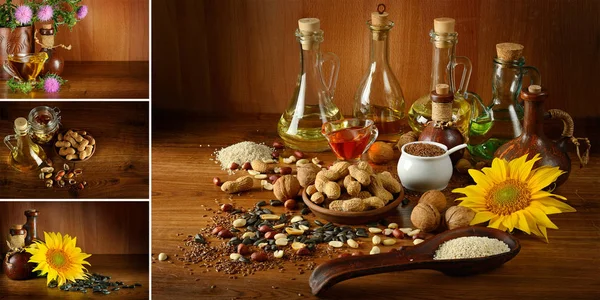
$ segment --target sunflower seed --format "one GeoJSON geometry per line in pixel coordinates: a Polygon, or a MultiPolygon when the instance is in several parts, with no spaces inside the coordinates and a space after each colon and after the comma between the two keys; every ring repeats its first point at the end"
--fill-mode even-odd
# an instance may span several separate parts
{"type": "Polygon", "coordinates": [[[373,247],[370,252],[371,255],[378,254],[381,252],[380,248],[377,246],[373,246],[373,247]]]}
{"type": "Polygon", "coordinates": [[[375,233],[373,234],[380,233],[382,232],[382,229],[375,227],[369,227],[369,229],[368,229],[370,233],[375,233]]]}

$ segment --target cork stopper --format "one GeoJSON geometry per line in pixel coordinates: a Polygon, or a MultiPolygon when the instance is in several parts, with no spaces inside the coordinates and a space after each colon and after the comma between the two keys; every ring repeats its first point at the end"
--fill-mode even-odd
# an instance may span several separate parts
{"type": "Polygon", "coordinates": [[[501,43],[496,45],[497,55],[497,57],[503,60],[508,61],[518,60],[522,57],[522,53],[524,46],[516,43],[501,43]]]}
{"type": "Polygon", "coordinates": [[[42,27],[42,29],[52,29],[52,24],[43,24],[42,27]]]}
{"type": "Polygon", "coordinates": [[[447,84],[437,84],[435,89],[436,93],[436,94],[440,95],[444,95],[449,94],[449,85],[447,84]]]}
{"type": "Polygon", "coordinates": [[[455,33],[454,26],[455,28],[455,19],[451,18],[443,17],[442,18],[438,18],[434,19],[434,31],[438,34],[444,34],[455,33]]]}
{"type": "Polygon", "coordinates": [[[378,12],[372,12],[371,15],[371,24],[374,26],[387,26],[389,23],[389,14],[386,12],[381,13],[381,14],[378,12]]]}
{"type": "Polygon", "coordinates": [[[20,131],[24,131],[28,129],[28,120],[22,117],[18,117],[20,118],[15,119],[14,123],[15,129],[20,131]]]}
{"type": "Polygon", "coordinates": [[[305,34],[309,34],[320,30],[320,20],[316,18],[303,18],[298,20],[298,24],[300,31],[305,34]]]}
{"type": "Polygon", "coordinates": [[[528,88],[529,93],[536,94],[540,94],[542,90],[541,86],[537,85],[530,85],[528,88]]]}
{"type": "Polygon", "coordinates": [[[14,224],[16,225],[12,225],[11,228],[11,229],[16,230],[20,230],[24,227],[23,226],[19,224],[14,224]]]}

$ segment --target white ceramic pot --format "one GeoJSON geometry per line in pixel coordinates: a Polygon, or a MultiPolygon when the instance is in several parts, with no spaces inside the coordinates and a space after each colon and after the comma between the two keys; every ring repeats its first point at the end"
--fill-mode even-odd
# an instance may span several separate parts
{"type": "Polygon", "coordinates": [[[401,149],[401,154],[397,167],[398,175],[403,186],[407,189],[419,192],[424,192],[430,190],[441,190],[446,188],[453,172],[453,167],[449,155],[456,151],[464,148],[467,144],[462,144],[449,150],[445,145],[439,143],[426,141],[419,141],[405,144],[401,149]],[[433,144],[447,151],[444,154],[436,157],[424,157],[412,155],[405,152],[405,146],[416,143],[433,144]]]}

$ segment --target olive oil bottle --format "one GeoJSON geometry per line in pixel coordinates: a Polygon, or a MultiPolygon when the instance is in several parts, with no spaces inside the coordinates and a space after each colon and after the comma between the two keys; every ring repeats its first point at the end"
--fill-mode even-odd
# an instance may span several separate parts
{"type": "Polygon", "coordinates": [[[10,149],[9,161],[9,165],[20,172],[25,172],[37,170],[46,160],[46,155],[42,147],[36,144],[30,139],[29,134],[30,126],[28,122],[25,118],[17,118],[14,123],[15,135],[10,135],[4,138],[5,145],[10,149]],[[12,145],[11,140],[16,141],[16,145],[12,145]]]}

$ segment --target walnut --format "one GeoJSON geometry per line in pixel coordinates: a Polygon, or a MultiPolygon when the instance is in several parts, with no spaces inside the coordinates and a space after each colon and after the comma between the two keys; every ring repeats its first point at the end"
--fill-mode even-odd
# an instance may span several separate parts
{"type": "Polygon", "coordinates": [[[308,164],[304,164],[297,167],[297,178],[299,182],[302,187],[306,187],[310,185],[315,183],[316,176],[317,174],[321,169],[317,166],[316,165],[311,163],[306,163],[308,164]]]}
{"type": "Polygon", "coordinates": [[[429,204],[423,203],[418,203],[414,208],[411,214],[411,221],[415,227],[420,229],[425,232],[429,232],[435,230],[439,226],[440,222],[440,214],[437,209],[433,206],[429,204]]]}
{"type": "Polygon", "coordinates": [[[300,189],[300,184],[298,180],[295,176],[289,175],[284,175],[275,182],[273,191],[276,198],[280,200],[285,200],[290,199],[296,197],[300,189]]]}
{"type": "Polygon", "coordinates": [[[452,206],[445,212],[445,218],[448,229],[452,229],[460,227],[469,226],[471,222],[475,216],[475,212],[469,208],[462,206],[452,206]]]}
{"type": "Polygon", "coordinates": [[[431,190],[424,193],[419,200],[418,203],[423,203],[432,205],[438,212],[442,212],[446,209],[447,201],[445,195],[441,192],[437,190],[431,190]]]}

